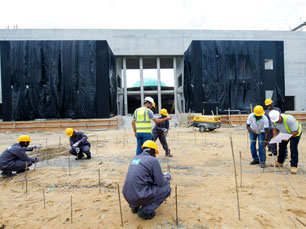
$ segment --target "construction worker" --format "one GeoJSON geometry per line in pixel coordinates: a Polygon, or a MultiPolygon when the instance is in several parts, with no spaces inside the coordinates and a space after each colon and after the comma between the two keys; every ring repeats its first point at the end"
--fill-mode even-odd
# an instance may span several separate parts
{"type": "Polygon", "coordinates": [[[145,141],[150,140],[152,140],[152,136],[151,121],[152,119],[155,123],[159,123],[167,121],[172,119],[171,116],[167,116],[167,117],[162,119],[158,119],[154,117],[154,114],[151,109],[154,103],[154,102],[153,98],[149,97],[144,98],[144,102],[143,106],[135,110],[133,117],[132,125],[135,136],[137,140],[137,144],[136,155],[140,154],[142,152],[141,147],[145,141]]]}
{"type": "MultiPolygon", "coordinates": [[[[289,141],[290,141],[291,161],[290,160],[291,166],[291,171],[290,169],[291,174],[296,174],[298,170],[297,171],[298,163],[298,146],[302,132],[302,128],[298,121],[292,116],[290,115],[284,114],[280,114],[280,112],[275,110],[272,110],[269,114],[270,118],[273,123],[273,137],[274,137],[279,133],[285,133],[293,135],[287,140],[282,140],[280,144],[279,145],[279,154],[276,164],[275,162],[275,166],[283,167],[283,164],[285,160],[286,155],[285,151],[287,147],[289,141]]],[[[271,165],[274,166],[274,164],[271,165]]]]}
{"type": "Polygon", "coordinates": [[[269,123],[267,117],[263,114],[265,113],[262,106],[258,105],[254,107],[254,112],[249,115],[247,121],[247,128],[249,132],[250,142],[250,147],[252,155],[253,161],[250,162],[251,165],[259,164],[260,162],[260,167],[263,168],[265,167],[265,159],[266,161],[265,152],[265,147],[267,144],[268,133],[269,123]],[[258,137],[258,143],[259,159],[257,154],[256,143],[258,137]]]}
{"type": "Polygon", "coordinates": [[[79,160],[83,158],[85,153],[87,157],[87,159],[91,159],[90,144],[87,140],[87,136],[82,132],[76,132],[72,129],[74,128],[67,128],[66,131],[66,133],[69,138],[71,148],[69,151],[69,153],[75,156],[77,156],[76,160],[79,160]]]}
{"type": "MultiPolygon", "coordinates": [[[[170,153],[166,139],[169,129],[169,122],[168,120],[166,121],[161,123],[155,124],[155,125],[152,131],[152,138],[155,143],[158,137],[161,143],[166,154],[166,157],[172,157],[172,155],[170,153]]],[[[161,109],[160,113],[161,117],[158,119],[162,119],[167,117],[168,115],[168,113],[166,109],[161,109]]]]}
{"type": "Polygon", "coordinates": [[[27,155],[25,151],[33,151],[33,150],[41,147],[41,145],[36,145],[32,147],[28,147],[31,141],[30,137],[26,135],[23,135],[18,138],[18,143],[16,143],[7,148],[1,155],[0,158],[0,168],[2,171],[1,175],[5,178],[9,178],[14,176],[16,175],[11,172],[15,171],[18,173],[25,172],[26,169],[29,170],[28,168],[34,163],[38,162],[40,158],[31,158],[27,155]]]}
{"type": "Polygon", "coordinates": [[[171,190],[169,183],[171,177],[170,173],[163,173],[160,165],[158,161],[155,157],[159,152],[157,149],[157,144],[151,140],[147,140],[142,146],[143,150],[141,154],[135,156],[132,160],[129,166],[122,192],[124,197],[129,204],[131,210],[135,215],[137,212],[139,217],[145,219],[152,219],[155,215],[155,211],[170,194],[171,190]]]}
{"type": "MultiPolygon", "coordinates": [[[[268,137],[268,141],[270,141],[272,139],[273,135],[273,125],[269,116],[270,111],[275,110],[279,111],[281,114],[281,112],[280,108],[276,107],[273,106],[273,101],[270,99],[266,99],[265,102],[266,107],[267,105],[267,110],[265,111],[265,115],[268,119],[269,123],[268,137]]],[[[271,154],[268,156],[277,155],[277,144],[275,143],[271,143],[273,144],[268,144],[268,148],[270,152],[271,150],[271,154]]]]}

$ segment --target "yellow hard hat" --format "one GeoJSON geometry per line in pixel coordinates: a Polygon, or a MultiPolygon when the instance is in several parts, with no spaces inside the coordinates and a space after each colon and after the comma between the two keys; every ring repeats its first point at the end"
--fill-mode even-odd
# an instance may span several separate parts
{"type": "Polygon", "coordinates": [[[267,106],[272,104],[273,101],[270,99],[266,99],[265,102],[266,107],[267,106]]]}
{"type": "Polygon", "coordinates": [[[161,109],[160,112],[161,115],[168,116],[168,113],[166,109],[161,109]]]}
{"type": "Polygon", "coordinates": [[[155,101],[152,106],[155,110],[156,106],[155,101]]]}
{"type": "Polygon", "coordinates": [[[19,137],[18,140],[20,142],[31,142],[30,136],[26,135],[23,135],[19,137]]]}
{"type": "Polygon", "coordinates": [[[254,112],[256,116],[261,116],[265,113],[262,106],[261,105],[257,105],[256,107],[255,105],[254,112]]]}
{"type": "Polygon", "coordinates": [[[157,155],[158,153],[159,155],[159,152],[157,148],[157,144],[153,141],[152,140],[148,140],[146,141],[145,141],[141,148],[143,149],[144,148],[150,148],[155,149],[157,155]]]}
{"type": "Polygon", "coordinates": [[[66,131],[67,136],[70,137],[72,136],[74,131],[73,128],[67,128],[66,131]]]}

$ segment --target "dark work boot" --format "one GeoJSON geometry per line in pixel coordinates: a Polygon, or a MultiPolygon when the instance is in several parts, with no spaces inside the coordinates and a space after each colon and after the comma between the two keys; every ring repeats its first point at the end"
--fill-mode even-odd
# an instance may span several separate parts
{"type": "Polygon", "coordinates": [[[77,155],[77,158],[74,160],[81,160],[84,156],[83,152],[79,152],[77,155]]]}
{"type": "Polygon", "coordinates": [[[251,165],[259,164],[259,160],[254,160],[250,162],[250,166],[251,165]]]}
{"type": "Polygon", "coordinates": [[[152,219],[155,217],[155,212],[147,213],[143,212],[141,208],[138,212],[138,216],[143,219],[147,220],[152,219]]]}
{"type": "MultiPolygon", "coordinates": [[[[21,169],[21,170],[16,171],[17,174],[25,172],[25,169],[21,169]]],[[[27,171],[29,171],[29,168],[27,168],[27,171]]]]}
{"type": "Polygon", "coordinates": [[[139,206],[135,207],[132,207],[131,210],[133,214],[134,214],[138,213],[139,207],[139,206]]]}
{"type": "Polygon", "coordinates": [[[0,174],[4,177],[2,178],[10,178],[14,176],[16,176],[16,174],[13,174],[12,171],[4,171],[0,174]]]}
{"type": "Polygon", "coordinates": [[[170,154],[170,150],[166,151],[166,157],[174,157],[170,154]]]}
{"type": "Polygon", "coordinates": [[[87,158],[88,160],[92,158],[90,153],[89,155],[88,153],[87,158]]]}
{"type": "Polygon", "coordinates": [[[260,162],[260,166],[261,168],[265,168],[266,166],[265,162],[260,162]]]}

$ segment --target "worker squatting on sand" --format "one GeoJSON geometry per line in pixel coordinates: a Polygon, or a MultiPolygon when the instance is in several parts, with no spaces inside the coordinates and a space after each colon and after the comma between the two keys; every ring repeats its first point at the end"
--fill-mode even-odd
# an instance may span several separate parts
{"type": "MultiPolygon", "coordinates": [[[[290,169],[291,174],[295,174],[297,173],[298,161],[298,146],[302,132],[302,128],[298,121],[293,117],[294,116],[284,114],[280,114],[279,111],[273,110],[269,113],[269,115],[271,120],[273,124],[273,137],[274,137],[279,133],[283,133],[292,134],[292,136],[288,139],[290,140],[282,140],[282,141],[279,145],[279,155],[275,164],[275,166],[277,166],[282,167],[286,157],[286,149],[289,141],[290,141],[291,161],[290,160],[291,166],[291,171],[290,169]]],[[[273,163],[272,166],[274,166],[273,163]]]]}
{"type": "Polygon", "coordinates": [[[254,108],[254,112],[249,115],[247,121],[247,128],[249,133],[250,141],[250,147],[252,155],[253,161],[249,163],[252,165],[259,164],[260,162],[260,167],[264,168],[265,166],[265,162],[266,158],[265,153],[265,147],[267,144],[268,133],[269,123],[267,118],[264,114],[264,111],[262,106],[258,105],[254,108]],[[259,158],[257,154],[256,143],[258,137],[258,144],[259,158]]]}
{"type": "MultiPolygon", "coordinates": [[[[158,138],[159,138],[161,145],[162,143],[163,148],[165,151],[166,156],[171,157],[173,156],[170,154],[170,150],[167,143],[166,137],[168,133],[169,129],[169,121],[167,120],[164,122],[155,124],[155,125],[152,131],[152,138],[155,143],[158,138]]],[[[162,119],[167,117],[168,115],[168,113],[166,109],[161,109],[160,114],[162,116],[158,119],[162,119]]]]}
{"type": "Polygon", "coordinates": [[[87,159],[91,159],[90,144],[87,140],[87,136],[83,133],[74,131],[73,128],[67,128],[66,131],[66,133],[69,138],[71,148],[69,151],[69,153],[75,156],[77,156],[76,160],[79,160],[83,158],[85,153],[87,157],[87,159]]]}
{"type": "Polygon", "coordinates": [[[137,144],[136,155],[140,154],[142,152],[141,147],[145,141],[150,140],[152,140],[152,135],[151,120],[153,120],[156,124],[164,122],[168,120],[171,120],[172,118],[171,116],[165,117],[167,118],[159,119],[155,118],[154,114],[151,109],[154,103],[154,102],[153,98],[149,97],[144,98],[144,102],[143,106],[135,110],[133,117],[132,125],[135,136],[137,140],[137,144]]]}
{"type": "Polygon", "coordinates": [[[18,143],[16,143],[7,148],[1,155],[0,158],[0,168],[2,171],[2,176],[6,178],[9,178],[16,175],[11,172],[15,171],[18,173],[25,172],[26,168],[39,161],[39,158],[30,158],[26,153],[26,151],[33,151],[33,150],[41,147],[41,145],[36,145],[32,147],[28,147],[31,141],[30,137],[26,135],[23,135],[18,138],[18,143]]]}
{"type": "Polygon", "coordinates": [[[152,219],[155,215],[155,211],[170,194],[171,190],[169,183],[171,177],[170,173],[163,173],[160,164],[156,158],[156,154],[159,154],[156,143],[150,140],[148,140],[143,144],[142,149],[143,149],[141,154],[135,156],[132,160],[129,166],[122,192],[124,197],[128,203],[133,213],[138,213],[139,218],[148,219],[152,219]]]}

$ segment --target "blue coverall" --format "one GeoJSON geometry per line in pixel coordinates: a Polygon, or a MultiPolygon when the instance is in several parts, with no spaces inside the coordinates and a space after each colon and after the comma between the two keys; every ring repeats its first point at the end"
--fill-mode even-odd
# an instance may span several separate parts
{"type": "Polygon", "coordinates": [[[30,167],[36,160],[35,158],[31,158],[27,155],[25,151],[33,151],[33,147],[22,147],[19,143],[15,143],[9,147],[1,154],[0,159],[0,169],[3,171],[9,172],[16,171],[21,171],[25,169],[26,167],[26,162],[28,163],[28,167],[30,167]]]}
{"type": "Polygon", "coordinates": [[[87,137],[84,133],[80,132],[75,132],[75,134],[69,138],[70,143],[71,147],[71,148],[69,151],[69,153],[73,155],[78,156],[77,152],[76,151],[76,147],[72,146],[77,142],[79,142],[79,145],[77,146],[80,150],[79,154],[82,156],[84,156],[83,152],[84,153],[88,156],[86,157],[91,157],[90,147],[90,143],[87,141],[87,137]]]}
{"type": "Polygon", "coordinates": [[[147,214],[154,212],[171,193],[171,189],[168,180],[164,176],[159,163],[155,157],[151,156],[148,150],[150,149],[144,149],[142,153],[134,157],[131,162],[126,177],[122,192],[124,197],[129,204],[131,208],[142,206],[142,211],[147,214]]]}

